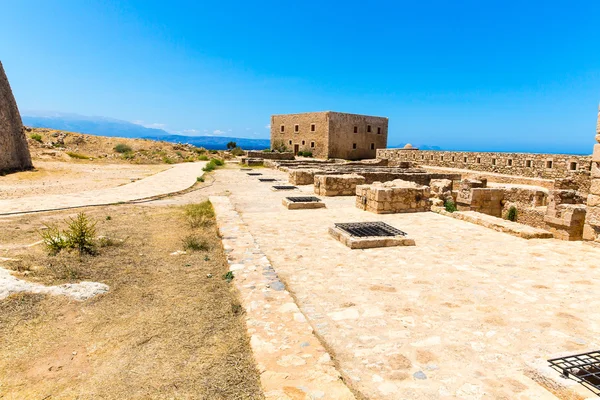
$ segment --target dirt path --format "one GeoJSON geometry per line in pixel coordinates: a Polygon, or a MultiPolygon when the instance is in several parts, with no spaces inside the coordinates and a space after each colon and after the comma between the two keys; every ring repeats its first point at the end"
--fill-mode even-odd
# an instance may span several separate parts
{"type": "Polygon", "coordinates": [[[182,191],[192,186],[196,181],[197,177],[202,175],[202,168],[207,164],[205,162],[178,164],[167,170],[132,183],[117,187],[66,194],[41,195],[11,199],[0,200],[0,215],[55,210],[95,205],[104,205],[137,200],[182,191]]]}

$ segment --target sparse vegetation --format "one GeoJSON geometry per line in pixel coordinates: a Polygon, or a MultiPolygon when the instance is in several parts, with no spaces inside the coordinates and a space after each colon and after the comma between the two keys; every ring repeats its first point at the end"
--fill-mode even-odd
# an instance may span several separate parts
{"type": "Polygon", "coordinates": [[[455,202],[451,200],[446,200],[444,203],[444,207],[446,211],[452,213],[457,211],[457,208],[455,202]]]}
{"type": "Polygon", "coordinates": [[[192,229],[205,226],[211,224],[215,214],[212,204],[208,200],[201,203],[191,204],[184,206],[184,213],[189,224],[192,229]]]}
{"type": "Polygon", "coordinates": [[[134,150],[128,145],[123,143],[119,143],[114,147],[114,151],[118,153],[130,153],[134,150]]]}
{"type": "Polygon", "coordinates": [[[240,147],[236,147],[231,150],[231,154],[235,156],[240,156],[245,154],[244,150],[240,147]]]}
{"type": "Polygon", "coordinates": [[[277,140],[272,143],[273,151],[283,152],[287,152],[289,150],[283,141],[284,140],[277,140]]]}
{"type": "Polygon", "coordinates": [[[207,161],[209,160],[208,156],[203,154],[204,155],[200,155],[198,158],[198,160],[203,161],[207,161]]]}
{"type": "Polygon", "coordinates": [[[96,246],[94,242],[96,231],[95,229],[96,223],[90,220],[85,213],[81,212],[74,218],[69,218],[67,229],[61,231],[57,226],[51,225],[46,225],[46,229],[40,232],[44,244],[50,254],[55,255],[64,249],[73,249],[78,250],[80,255],[87,254],[96,254],[96,246]]]}
{"type": "Polygon", "coordinates": [[[204,172],[210,172],[217,168],[217,167],[222,166],[224,165],[224,161],[216,158],[214,158],[210,160],[210,161],[203,169],[204,172]]]}
{"type": "Polygon", "coordinates": [[[197,176],[197,182],[204,182],[205,180],[203,176],[199,176],[198,178],[197,176]]]}
{"type": "Polygon", "coordinates": [[[220,159],[214,158],[210,161],[212,162],[217,166],[222,166],[224,165],[224,161],[220,159]]]}
{"type": "Polygon", "coordinates": [[[164,157],[163,158],[163,162],[167,164],[173,164],[176,162],[171,158],[166,156],[164,157]]]}
{"type": "Polygon", "coordinates": [[[234,275],[232,271],[229,271],[223,275],[223,279],[227,281],[229,283],[234,279],[234,275]]]}
{"type": "Polygon", "coordinates": [[[183,246],[184,250],[189,251],[187,250],[194,251],[209,251],[209,246],[207,240],[202,238],[195,234],[191,234],[183,238],[183,246]]]}
{"type": "Polygon", "coordinates": [[[507,216],[507,220],[514,222],[516,222],[517,218],[517,213],[518,215],[517,209],[515,206],[511,206],[508,211],[507,216]]]}
{"type": "Polygon", "coordinates": [[[40,143],[42,143],[42,136],[40,134],[34,133],[30,135],[30,138],[40,143]]]}
{"type": "Polygon", "coordinates": [[[91,159],[92,157],[82,154],[74,152],[67,152],[65,153],[71,157],[71,158],[80,159],[91,159]]]}

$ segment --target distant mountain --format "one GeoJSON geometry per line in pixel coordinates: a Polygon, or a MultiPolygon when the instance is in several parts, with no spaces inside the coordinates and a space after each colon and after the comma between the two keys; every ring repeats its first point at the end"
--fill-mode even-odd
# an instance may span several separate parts
{"type": "Polygon", "coordinates": [[[253,139],[213,136],[189,136],[173,135],[162,129],[149,128],[126,121],[104,117],[91,116],[84,116],[75,114],[48,112],[23,111],[22,116],[23,124],[30,127],[47,128],[110,137],[141,138],[178,143],[188,143],[200,147],[217,150],[224,149],[231,140],[244,149],[252,150],[270,148],[270,141],[266,139],[253,139]]]}

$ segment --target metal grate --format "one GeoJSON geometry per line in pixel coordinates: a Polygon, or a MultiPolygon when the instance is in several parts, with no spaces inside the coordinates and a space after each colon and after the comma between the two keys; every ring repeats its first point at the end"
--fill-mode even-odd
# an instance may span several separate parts
{"type": "Polygon", "coordinates": [[[286,197],[286,199],[292,202],[321,202],[321,199],[320,199],[316,197],[311,196],[307,197],[286,197]]]}
{"type": "Polygon", "coordinates": [[[362,222],[358,223],[336,223],[335,226],[355,237],[373,237],[406,236],[406,233],[383,222],[362,222]]]}
{"type": "Polygon", "coordinates": [[[271,178],[259,178],[259,181],[262,182],[273,182],[277,181],[277,179],[271,178]]]}
{"type": "Polygon", "coordinates": [[[240,171],[250,171],[253,169],[251,168],[240,168],[240,171]]]}
{"type": "Polygon", "coordinates": [[[275,188],[273,189],[280,190],[293,190],[298,188],[296,186],[282,185],[276,185],[271,187],[275,188]]]}
{"type": "Polygon", "coordinates": [[[600,394],[600,350],[586,353],[551,359],[548,361],[553,368],[561,372],[564,377],[574,379],[596,394],[600,394]]]}
{"type": "Polygon", "coordinates": [[[248,176],[258,176],[262,175],[262,173],[247,173],[248,176]]]}

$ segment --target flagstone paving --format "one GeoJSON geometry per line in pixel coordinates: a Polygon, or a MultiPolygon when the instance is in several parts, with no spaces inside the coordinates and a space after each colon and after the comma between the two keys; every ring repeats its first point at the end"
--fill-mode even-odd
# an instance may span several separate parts
{"type": "Polygon", "coordinates": [[[111,188],[56,195],[46,195],[22,197],[18,199],[10,199],[0,200],[0,215],[54,210],[95,205],[102,205],[133,201],[179,192],[188,188],[195,184],[197,177],[203,174],[202,169],[207,162],[195,162],[178,164],[167,170],[129,184],[111,188]]]}
{"type": "MultiPolygon", "coordinates": [[[[545,399],[556,398],[531,379],[531,365],[541,365],[554,354],[564,352],[582,352],[600,347],[600,292],[596,289],[600,281],[600,249],[581,242],[568,242],[551,239],[523,239],[434,213],[376,215],[356,209],[353,197],[324,198],[327,208],[308,210],[286,210],[281,200],[290,193],[270,191],[270,185],[237,170],[229,169],[216,172],[219,183],[212,190],[230,189],[229,200],[241,217],[239,230],[246,230],[252,238],[235,251],[263,252],[266,257],[259,270],[270,262],[267,275],[276,276],[294,296],[301,312],[298,318],[305,317],[336,361],[348,385],[368,399],[545,399]],[[415,239],[417,246],[358,250],[351,250],[329,236],[327,229],[335,222],[356,222],[383,221],[407,232],[415,239]]],[[[248,317],[273,328],[271,340],[280,340],[278,323],[267,323],[276,313],[248,317]]],[[[253,277],[250,282],[237,282],[244,299],[249,286],[260,287],[253,277]]],[[[264,169],[263,177],[286,177],[282,172],[264,169]]],[[[301,186],[299,191],[309,194],[312,186],[301,186]]],[[[242,275],[250,273],[244,263],[242,275]]]]}

